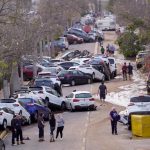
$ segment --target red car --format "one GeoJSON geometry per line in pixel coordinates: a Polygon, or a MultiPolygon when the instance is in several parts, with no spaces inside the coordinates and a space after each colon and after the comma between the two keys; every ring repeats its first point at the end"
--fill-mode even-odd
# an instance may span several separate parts
{"type": "Polygon", "coordinates": [[[84,39],[83,41],[83,38],[78,37],[72,34],[67,34],[66,37],[68,41],[69,44],[79,44],[83,43],[84,39]]]}
{"type": "MultiPolygon", "coordinates": [[[[23,69],[23,75],[25,82],[27,80],[31,80],[33,77],[33,65],[27,65],[29,66],[24,66],[23,69]]],[[[37,71],[37,75],[39,71],[40,73],[42,70],[42,68],[38,67],[37,71]]]]}

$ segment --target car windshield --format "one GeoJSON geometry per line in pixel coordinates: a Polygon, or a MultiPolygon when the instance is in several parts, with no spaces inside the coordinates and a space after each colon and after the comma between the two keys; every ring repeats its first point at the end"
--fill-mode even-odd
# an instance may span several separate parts
{"type": "Polygon", "coordinates": [[[17,101],[13,99],[0,99],[0,103],[13,103],[17,101]]]}
{"type": "Polygon", "coordinates": [[[68,73],[68,71],[62,70],[64,71],[60,71],[58,75],[59,76],[60,75],[64,75],[68,73]]]}
{"type": "Polygon", "coordinates": [[[39,78],[45,76],[50,76],[52,74],[50,73],[40,73],[38,76],[39,78]]]}
{"type": "Polygon", "coordinates": [[[150,102],[150,96],[140,96],[138,97],[134,97],[130,99],[130,102],[135,102],[133,103],[138,102],[150,102]]]}
{"type": "Polygon", "coordinates": [[[51,80],[35,80],[34,85],[35,86],[48,86],[48,87],[53,85],[51,80]]]}
{"type": "Polygon", "coordinates": [[[93,96],[89,93],[79,93],[81,94],[77,94],[76,93],[75,98],[91,98],[93,96]]]}
{"type": "Polygon", "coordinates": [[[114,64],[114,59],[108,59],[110,63],[110,64],[114,64]]]}
{"type": "Polygon", "coordinates": [[[33,103],[33,99],[29,98],[19,98],[18,101],[22,104],[24,104],[33,103]]]}
{"type": "Polygon", "coordinates": [[[32,91],[42,91],[43,90],[42,87],[30,87],[28,88],[32,91]]]}

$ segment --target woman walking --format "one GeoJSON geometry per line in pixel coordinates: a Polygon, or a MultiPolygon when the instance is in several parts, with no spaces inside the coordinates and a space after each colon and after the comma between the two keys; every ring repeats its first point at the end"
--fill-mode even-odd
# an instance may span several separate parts
{"type": "Polygon", "coordinates": [[[38,118],[38,122],[39,134],[39,142],[45,141],[44,140],[44,118],[43,120],[44,114],[42,113],[41,112],[38,118]]]}
{"type": "Polygon", "coordinates": [[[54,132],[56,125],[56,121],[53,111],[52,113],[51,111],[49,120],[50,128],[50,142],[54,142],[55,141],[54,138],[54,132]]]}
{"type": "Polygon", "coordinates": [[[57,118],[57,127],[56,138],[57,140],[59,134],[60,132],[61,141],[63,137],[64,121],[64,120],[62,116],[58,115],[57,118]]]}

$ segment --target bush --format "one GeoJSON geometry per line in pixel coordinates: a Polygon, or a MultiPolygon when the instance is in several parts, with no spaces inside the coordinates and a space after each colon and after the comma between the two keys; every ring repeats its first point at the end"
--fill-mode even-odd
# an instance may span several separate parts
{"type": "Polygon", "coordinates": [[[135,57],[139,50],[140,51],[144,49],[141,43],[140,42],[138,35],[134,34],[134,32],[128,31],[126,32],[119,37],[118,36],[117,42],[120,48],[121,52],[126,57],[135,57]]]}

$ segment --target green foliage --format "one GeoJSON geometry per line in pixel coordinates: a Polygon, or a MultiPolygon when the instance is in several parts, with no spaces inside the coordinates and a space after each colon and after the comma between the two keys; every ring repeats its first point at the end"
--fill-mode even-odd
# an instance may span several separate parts
{"type": "Polygon", "coordinates": [[[135,57],[138,52],[139,51],[143,50],[143,47],[139,39],[139,35],[138,37],[135,33],[134,35],[134,32],[129,31],[127,32],[126,32],[122,35],[119,37],[117,41],[119,46],[120,46],[121,54],[122,52],[124,56],[127,57],[135,57]]]}
{"type": "Polygon", "coordinates": [[[116,0],[109,0],[108,4],[106,9],[111,12],[113,12],[113,8],[116,0]]]}

